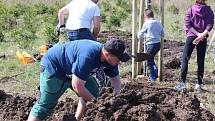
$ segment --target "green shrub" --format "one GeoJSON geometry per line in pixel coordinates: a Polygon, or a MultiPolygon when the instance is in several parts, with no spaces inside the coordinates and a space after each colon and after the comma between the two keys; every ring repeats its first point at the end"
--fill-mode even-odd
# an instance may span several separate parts
{"type": "Polygon", "coordinates": [[[107,23],[107,27],[111,29],[111,28],[115,27],[119,27],[121,25],[120,22],[120,18],[118,16],[111,14],[113,15],[108,16],[106,21],[107,23]]]}
{"type": "Polygon", "coordinates": [[[6,6],[6,5],[0,2],[0,26],[1,30],[6,29],[6,25],[7,23],[6,19],[10,17],[9,14],[10,16],[9,11],[6,6]]]}
{"type": "Polygon", "coordinates": [[[49,24],[49,25],[46,26],[45,33],[45,38],[46,42],[50,43],[48,44],[53,44],[58,42],[59,40],[59,39],[55,30],[55,26],[49,24]]]}
{"type": "Polygon", "coordinates": [[[9,10],[10,14],[11,14],[15,17],[18,18],[20,16],[25,14],[27,10],[28,11],[30,8],[31,10],[30,6],[29,6],[25,4],[21,4],[20,3],[10,6],[10,12],[9,10]]]}
{"type": "Polygon", "coordinates": [[[155,16],[159,15],[159,7],[154,5],[152,5],[152,11],[154,12],[155,16]]]}
{"type": "Polygon", "coordinates": [[[1,2],[0,3],[0,14],[1,16],[5,14],[7,14],[8,10],[6,5],[1,2]]]}
{"type": "Polygon", "coordinates": [[[15,41],[16,41],[20,48],[25,49],[32,46],[32,45],[36,39],[36,35],[27,29],[19,28],[15,29],[11,32],[11,35],[15,41]]]}
{"type": "Polygon", "coordinates": [[[31,8],[34,13],[35,11],[35,14],[39,15],[40,14],[44,14],[48,12],[49,7],[46,5],[42,3],[38,3],[36,4],[31,8]]]}
{"type": "Polygon", "coordinates": [[[0,42],[3,42],[4,40],[4,33],[3,35],[2,30],[0,30],[0,42]]]}
{"type": "Polygon", "coordinates": [[[12,15],[10,14],[6,16],[5,15],[4,20],[5,24],[2,25],[2,28],[11,30],[12,29],[17,26],[18,22],[17,24],[17,19],[12,15]]]}
{"type": "Polygon", "coordinates": [[[170,5],[172,6],[169,6],[167,10],[172,13],[174,14],[178,14],[179,13],[179,9],[174,5],[170,5]]]}
{"type": "Polygon", "coordinates": [[[53,4],[51,4],[47,7],[49,8],[47,12],[48,14],[55,15],[57,16],[59,9],[64,5],[61,3],[57,2],[53,4]]]}
{"type": "Polygon", "coordinates": [[[127,0],[116,0],[116,7],[118,8],[122,8],[125,12],[129,12],[130,14],[131,10],[131,2],[127,0]]]}
{"type": "MultiPolygon", "coordinates": [[[[122,24],[123,22],[128,20],[129,18],[130,20],[131,11],[132,7],[131,9],[131,2],[129,2],[126,0],[118,0],[114,1],[103,1],[99,2],[101,10],[101,21],[105,24],[108,29],[116,29],[120,27],[125,28],[123,27],[121,26],[125,24],[122,24]]],[[[126,25],[127,27],[127,24],[126,25]]]]}

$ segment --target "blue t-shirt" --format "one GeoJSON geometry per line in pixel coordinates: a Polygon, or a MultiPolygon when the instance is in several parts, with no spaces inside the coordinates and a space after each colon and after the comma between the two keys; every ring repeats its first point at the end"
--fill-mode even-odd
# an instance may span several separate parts
{"type": "Polygon", "coordinates": [[[103,67],[106,75],[112,77],[114,77],[119,74],[118,67],[118,65],[113,66],[109,64],[106,62],[101,62],[101,51],[104,45],[98,42],[85,39],[82,40],[68,42],[64,44],[58,44],[49,49],[42,59],[41,63],[51,75],[63,80],[69,80],[68,75],[74,74],[78,77],[83,80],[85,80],[96,71],[97,68],[103,67]]]}

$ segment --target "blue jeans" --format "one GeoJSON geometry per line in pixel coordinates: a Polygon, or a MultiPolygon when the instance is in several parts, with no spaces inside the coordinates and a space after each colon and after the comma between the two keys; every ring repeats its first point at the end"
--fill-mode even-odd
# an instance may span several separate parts
{"type": "Polygon", "coordinates": [[[195,39],[197,37],[187,37],[183,51],[182,60],[181,72],[180,79],[181,82],[185,82],[187,75],[188,67],[188,63],[192,53],[195,47],[196,47],[197,53],[197,61],[198,69],[197,73],[198,79],[198,84],[202,84],[202,80],[204,72],[204,67],[205,55],[206,51],[207,41],[206,39],[200,42],[198,43],[200,44],[195,45],[192,43],[195,39]]]}
{"type": "Polygon", "coordinates": [[[147,61],[147,68],[150,76],[152,77],[156,77],[156,74],[154,73],[156,73],[154,69],[154,66],[156,66],[154,59],[155,55],[159,52],[160,48],[160,43],[155,43],[153,44],[147,44],[146,47],[146,53],[150,54],[150,56],[148,60],[147,61]]]}
{"type": "Polygon", "coordinates": [[[89,29],[85,28],[82,28],[78,30],[69,30],[68,29],[67,34],[69,41],[71,41],[83,39],[87,39],[97,41],[96,37],[91,33],[89,29]]]}

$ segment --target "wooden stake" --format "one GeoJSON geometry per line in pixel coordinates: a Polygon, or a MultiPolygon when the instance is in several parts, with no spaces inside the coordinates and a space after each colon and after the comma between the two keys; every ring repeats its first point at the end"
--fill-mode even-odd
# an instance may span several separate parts
{"type": "MultiPolygon", "coordinates": [[[[137,12],[136,14],[137,8],[137,0],[133,0],[132,7],[132,55],[135,55],[136,57],[137,49],[136,51],[137,45],[136,28],[138,27],[136,27],[137,23],[137,18],[136,20],[137,16],[137,12]]],[[[136,63],[134,58],[132,58],[132,79],[133,79],[135,78],[137,74],[136,69],[136,63]]]]}
{"type": "MultiPolygon", "coordinates": [[[[164,40],[162,37],[161,42],[161,48],[159,54],[159,56],[158,61],[159,59],[158,66],[158,71],[159,81],[163,81],[163,50],[164,44],[164,40]]],[[[160,0],[160,13],[161,17],[160,15],[161,19],[160,17],[161,24],[163,25],[164,28],[164,0],[160,0]]]]}
{"type": "MultiPolygon", "coordinates": [[[[140,0],[140,4],[139,15],[139,32],[141,30],[143,23],[144,19],[143,21],[144,14],[143,10],[144,12],[144,4],[143,0],[140,0]]],[[[141,74],[141,70],[143,67],[143,63],[141,62],[137,62],[137,73],[138,75],[141,74]]],[[[138,41],[138,48],[137,52],[140,53],[141,52],[143,47],[142,46],[143,42],[142,41],[138,41]]]]}

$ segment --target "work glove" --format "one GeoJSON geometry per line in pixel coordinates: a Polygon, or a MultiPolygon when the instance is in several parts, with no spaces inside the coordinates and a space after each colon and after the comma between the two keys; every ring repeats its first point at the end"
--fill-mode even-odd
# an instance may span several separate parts
{"type": "Polygon", "coordinates": [[[59,23],[56,27],[56,32],[57,30],[58,35],[60,35],[60,33],[64,33],[65,31],[65,24],[61,25],[59,23]]]}

